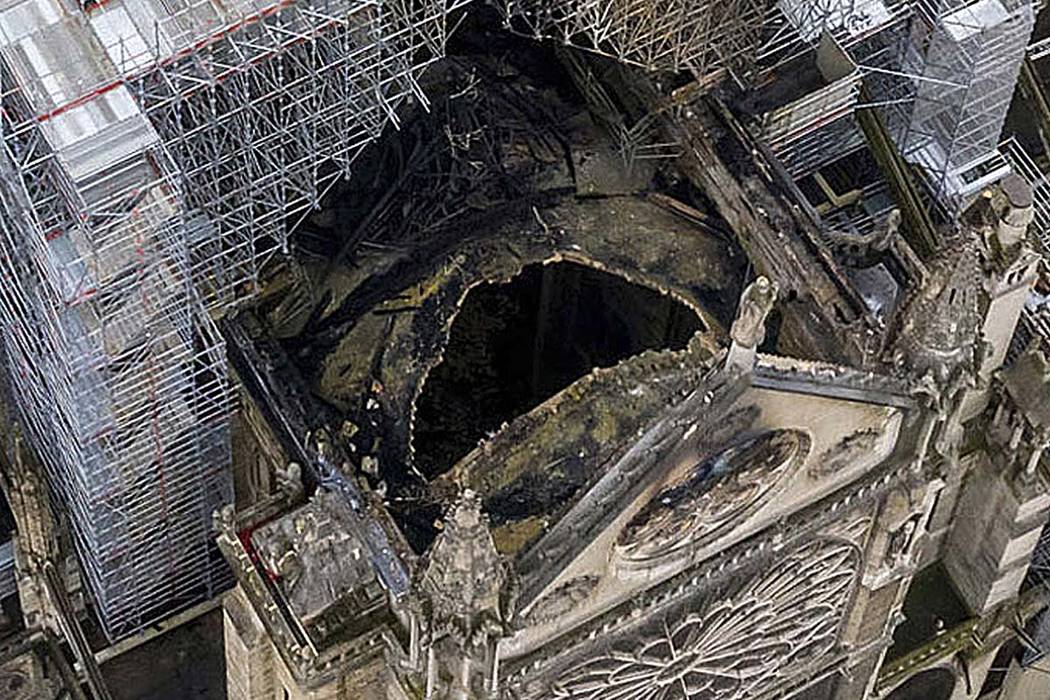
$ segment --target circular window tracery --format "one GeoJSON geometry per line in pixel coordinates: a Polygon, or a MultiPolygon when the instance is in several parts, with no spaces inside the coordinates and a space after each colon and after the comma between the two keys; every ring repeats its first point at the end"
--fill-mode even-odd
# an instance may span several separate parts
{"type": "Polygon", "coordinates": [[[810,449],[810,440],[804,433],[794,430],[776,430],[760,434],[703,459],[688,469],[659,493],[630,520],[620,533],[617,544],[617,552],[621,560],[629,562],[649,562],[676,554],[686,548],[699,546],[738,524],[743,518],[782,487],[788,474],[804,460],[810,449]]]}
{"type": "Polygon", "coordinates": [[[29,700],[34,693],[32,688],[29,683],[29,678],[27,674],[20,670],[14,669],[5,672],[0,678],[0,690],[4,691],[3,697],[10,698],[13,700],[29,700]]]}

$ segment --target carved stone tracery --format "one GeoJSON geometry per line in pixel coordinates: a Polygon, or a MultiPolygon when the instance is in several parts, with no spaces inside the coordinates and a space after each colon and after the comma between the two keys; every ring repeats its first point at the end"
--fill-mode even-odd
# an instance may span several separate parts
{"type": "Polygon", "coordinates": [[[835,648],[839,628],[861,560],[859,548],[849,540],[828,537],[809,542],[791,552],[727,597],[710,599],[705,607],[679,615],[666,615],[662,622],[630,637],[618,639],[597,655],[564,671],[552,687],[551,696],[571,700],[668,700],[710,698],[729,700],[761,696],[789,677],[806,671],[835,648]]]}
{"type": "Polygon", "coordinates": [[[579,577],[566,582],[539,600],[535,606],[525,615],[524,622],[528,624],[542,624],[557,621],[578,605],[584,602],[597,586],[600,581],[599,577],[591,575],[579,577]]]}
{"type": "Polygon", "coordinates": [[[617,552],[622,561],[646,562],[672,555],[685,548],[699,546],[730,529],[781,486],[786,476],[805,459],[811,443],[806,435],[797,431],[781,430],[761,434],[699,462],[662,490],[625,526],[619,537],[617,552]]]}

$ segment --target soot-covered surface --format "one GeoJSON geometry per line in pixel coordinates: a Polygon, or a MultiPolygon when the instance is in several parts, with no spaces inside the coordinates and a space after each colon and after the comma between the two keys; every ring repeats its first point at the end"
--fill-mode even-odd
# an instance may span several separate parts
{"type": "Polygon", "coordinates": [[[573,263],[558,263],[547,265],[531,264],[507,284],[482,284],[469,292],[453,324],[443,361],[430,373],[418,400],[414,441],[416,465],[429,478],[444,472],[471,450],[481,438],[533,408],[594,368],[607,367],[648,349],[683,349],[694,332],[705,328],[695,313],[674,299],[611,274],[573,263]]]}

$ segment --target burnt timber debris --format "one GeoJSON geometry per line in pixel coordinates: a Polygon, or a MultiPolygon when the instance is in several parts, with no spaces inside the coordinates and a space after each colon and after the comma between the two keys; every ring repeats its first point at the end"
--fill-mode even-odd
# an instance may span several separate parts
{"type": "Polygon", "coordinates": [[[212,600],[222,608],[227,698],[455,699],[1025,698],[1046,691],[1038,666],[1050,644],[1050,475],[1044,455],[1050,440],[1050,289],[1044,260],[1050,240],[1046,99],[1048,16],[1028,0],[859,0],[855,2],[647,0],[232,4],[13,0],[0,8],[0,272],[0,323],[4,330],[4,526],[15,534],[0,552],[0,694],[105,699],[124,689],[106,679],[106,662],[212,600]]]}

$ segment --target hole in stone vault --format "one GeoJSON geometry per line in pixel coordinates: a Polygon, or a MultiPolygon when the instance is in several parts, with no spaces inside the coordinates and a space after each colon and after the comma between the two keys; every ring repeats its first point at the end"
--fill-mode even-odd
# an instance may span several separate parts
{"type": "Polygon", "coordinates": [[[508,283],[476,285],[468,294],[454,320],[443,361],[429,373],[418,401],[414,437],[416,466],[429,478],[444,472],[467,454],[485,435],[532,409],[596,367],[608,367],[648,349],[682,349],[704,324],[692,309],[669,297],[618,276],[573,263],[531,264],[508,283]]]}

